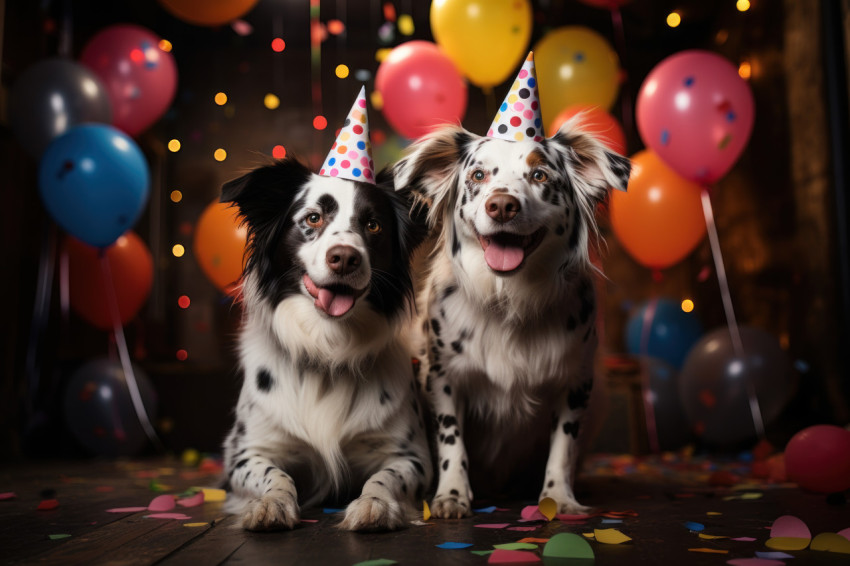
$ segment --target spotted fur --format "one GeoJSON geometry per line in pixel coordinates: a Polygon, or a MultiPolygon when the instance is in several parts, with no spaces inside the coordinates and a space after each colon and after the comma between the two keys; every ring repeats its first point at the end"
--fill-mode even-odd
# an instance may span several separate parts
{"type": "Polygon", "coordinates": [[[234,203],[248,229],[250,254],[242,281],[244,315],[238,342],[243,385],[236,409],[236,421],[224,444],[225,469],[231,493],[227,510],[241,515],[241,525],[248,530],[287,529],[299,524],[301,506],[360,494],[347,507],[341,527],[352,530],[396,529],[416,513],[414,505],[431,482],[431,464],[426,435],[407,345],[399,338],[401,328],[409,324],[412,302],[410,259],[413,248],[421,241],[425,229],[411,220],[407,200],[390,188],[315,175],[299,162],[289,158],[257,169],[223,186],[222,201],[234,203]]]}
{"type": "Polygon", "coordinates": [[[417,142],[394,168],[395,188],[412,191],[427,212],[434,239],[420,298],[420,311],[427,322],[413,326],[423,330],[419,340],[425,386],[435,415],[439,479],[431,510],[437,517],[469,516],[473,492],[503,493],[527,469],[536,470],[540,498],[553,497],[562,513],[583,511],[573,492],[578,434],[593,382],[596,345],[594,271],[587,249],[597,235],[594,213],[610,187],[626,189],[631,164],[570,123],[551,138],[538,142],[516,142],[480,137],[458,127],[443,128],[417,142]],[[542,454],[549,457],[534,469],[534,458],[542,454]]]}

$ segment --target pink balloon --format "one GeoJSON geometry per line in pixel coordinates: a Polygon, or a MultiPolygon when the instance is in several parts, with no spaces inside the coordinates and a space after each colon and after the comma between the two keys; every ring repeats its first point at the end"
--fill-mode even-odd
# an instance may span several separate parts
{"type": "Polygon", "coordinates": [[[850,489],[850,431],[834,425],[814,425],[797,432],[789,441],[785,450],[785,464],[788,478],[804,489],[821,493],[835,493],[850,489]]]}
{"type": "Polygon", "coordinates": [[[376,76],[376,90],[380,92],[383,100],[383,113],[390,124],[399,134],[408,138],[417,138],[446,123],[459,124],[465,113],[467,101],[467,90],[465,81],[448,56],[434,43],[416,40],[404,43],[396,47],[379,66],[376,76]]]}
{"type": "Polygon", "coordinates": [[[159,47],[160,38],[148,29],[136,25],[118,24],[103,29],[88,41],[81,54],[80,61],[98,75],[105,86],[112,104],[114,126],[133,136],[145,130],[165,113],[174,98],[177,81],[177,71],[173,56],[159,47]]]}
{"type": "Polygon", "coordinates": [[[678,53],[663,60],[651,71],[643,83],[637,98],[637,126],[644,143],[653,150],[672,168],[688,180],[704,184],[710,184],[723,177],[737,160],[747,144],[753,126],[754,112],[753,96],[748,84],[738,74],[736,67],[722,57],[708,51],[690,50],[678,53]]]}

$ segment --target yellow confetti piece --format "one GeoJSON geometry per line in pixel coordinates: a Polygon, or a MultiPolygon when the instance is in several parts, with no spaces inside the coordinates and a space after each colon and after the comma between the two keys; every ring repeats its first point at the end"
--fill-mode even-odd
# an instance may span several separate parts
{"type": "Polygon", "coordinates": [[[706,540],[713,540],[729,538],[727,536],[711,535],[703,533],[699,533],[699,538],[706,540]]]}
{"type": "Polygon", "coordinates": [[[407,14],[403,14],[398,17],[397,24],[399,31],[402,35],[409,36],[413,34],[415,30],[414,21],[410,15],[407,14]]]}
{"type": "Polygon", "coordinates": [[[431,513],[430,508],[427,502],[428,501],[423,501],[423,520],[427,521],[431,518],[431,513]]]}
{"type": "Polygon", "coordinates": [[[206,526],[208,525],[208,523],[202,522],[198,522],[196,523],[183,523],[184,528],[185,527],[189,527],[194,528],[206,526]]]}
{"type": "Polygon", "coordinates": [[[776,550],[802,550],[808,547],[811,540],[812,539],[796,537],[774,537],[767,540],[765,544],[767,547],[776,550]]]}
{"type": "Polygon", "coordinates": [[[595,534],[591,532],[586,532],[584,533],[580,533],[586,538],[591,539],[595,539],[595,534]]]}
{"type": "Polygon", "coordinates": [[[688,551],[693,552],[705,553],[716,554],[727,554],[728,550],[708,548],[689,548],[688,551]]]}
{"type": "Polygon", "coordinates": [[[836,533],[820,533],[812,540],[810,548],[811,550],[832,552],[850,554],[850,540],[847,539],[836,533]]]}
{"type": "Polygon", "coordinates": [[[540,513],[546,517],[550,521],[553,519],[557,512],[557,504],[552,498],[546,497],[539,502],[538,507],[540,513]]]}
{"type": "Polygon", "coordinates": [[[606,544],[619,544],[630,541],[632,539],[617,529],[610,528],[608,529],[595,529],[594,531],[595,537],[597,541],[606,544]]]}
{"type": "Polygon", "coordinates": [[[706,515],[711,516],[719,516],[723,514],[720,512],[719,512],[710,511],[706,513],[706,515]]]}
{"type": "Polygon", "coordinates": [[[227,497],[226,491],[222,489],[210,488],[197,488],[204,492],[204,502],[218,502],[225,501],[227,497]]]}

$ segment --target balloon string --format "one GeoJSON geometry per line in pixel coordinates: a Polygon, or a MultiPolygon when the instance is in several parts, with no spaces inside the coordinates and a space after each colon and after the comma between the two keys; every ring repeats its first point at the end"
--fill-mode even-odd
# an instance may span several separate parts
{"type": "Polygon", "coordinates": [[[69,255],[66,247],[62,246],[60,251],[59,266],[60,267],[59,278],[60,308],[63,323],[67,323],[69,318],[70,304],[69,275],[69,255]]]}
{"type": "MultiPolygon", "coordinates": [[[[702,205],[712,254],[727,322],[733,347],[736,357],[743,361],[745,355],[742,338],[735,314],[721,250],[709,192],[706,187],[701,190],[702,205]]],[[[755,429],[759,438],[763,438],[765,434],[765,427],[753,380],[747,380],[747,391],[750,409],[755,429]]]]}
{"type": "Polygon", "coordinates": [[[26,372],[29,377],[27,405],[27,410],[31,413],[35,406],[35,400],[39,389],[41,369],[39,350],[40,344],[48,322],[50,307],[55,259],[55,242],[56,238],[55,229],[52,224],[43,229],[35,298],[34,302],[32,321],[26,359],[26,372]]]}
{"type": "Polygon", "coordinates": [[[140,393],[133,369],[119,313],[117,298],[113,285],[110,266],[106,254],[103,249],[100,254],[100,259],[102,271],[110,313],[112,319],[114,336],[129,393],[138,419],[143,429],[157,451],[163,452],[164,448],[151,422],[140,393]]]}
{"type": "Polygon", "coordinates": [[[643,313],[641,331],[640,350],[643,359],[641,363],[641,384],[643,396],[644,414],[646,422],[647,434],[651,452],[656,453],[660,452],[660,443],[658,435],[657,425],[652,398],[652,393],[650,385],[648,364],[645,362],[648,357],[648,348],[651,331],[651,327],[657,310],[658,298],[654,296],[649,301],[643,313]]]}

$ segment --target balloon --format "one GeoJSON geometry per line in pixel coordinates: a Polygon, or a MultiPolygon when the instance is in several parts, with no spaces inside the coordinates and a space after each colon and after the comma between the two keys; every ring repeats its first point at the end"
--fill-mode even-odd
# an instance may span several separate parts
{"type": "Polygon", "coordinates": [[[581,128],[597,137],[607,148],[621,155],[626,155],[626,139],[622,128],[618,122],[611,114],[597,106],[579,104],[570,106],[558,114],[552,121],[547,131],[550,136],[555,134],[563,124],[573,117],[580,115],[578,124],[581,128]]]}
{"type": "MultiPolygon", "coordinates": [[[[65,420],[70,431],[86,450],[95,455],[108,456],[135,456],[147,445],[147,437],[140,423],[131,399],[123,369],[119,362],[103,358],[87,362],[72,374],[64,395],[65,420]]],[[[150,419],[154,421],[157,411],[157,400],[155,391],[146,374],[137,365],[133,364],[133,371],[143,403],[150,419]]]]}
{"type": "Polygon", "coordinates": [[[804,429],[795,434],[788,443],[785,450],[785,465],[788,478],[804,489],[820,493],[835,493],[842,492],[850,488],[850,431],[834,425],[816,425],[804,429]]]}
{"type": "Polygon", "coordinates": [[[710,184],[723,177],[737,160],[747,143],[753,126],[754,114],[753,96],[748,84],[739,76],[736,67],[722,57],[708,51],[690,50],[675,54],[661,61],[647,76],[639,91],[636,110],[637,126],[644,143],[684,178],[704,184],[710,184]]]}
{"type": "Polygon", "coordinates": [[[628,319],[626,330],[627,351],[631,354],[649,356],[660,359],[676,369],[680,369],[688,353],[702,334],[702,327],[695,314],[684,312],[679,304],[669,299],[659,299],[643,305],[628,319]],[[647,312],[653,306],[655,312],[651,314],[646,329],[644,323],[647,312]],[[647,351],[642,350],[645,342],[647,351]]]}
{"type": "Polygon", "coordinates": [[[188,23],[203,26],[216,26],[228,23],[244,15],[254,7],[258,0],[159,0],[160,4],[169,12],[176,17],[188,23]]]}
{"type": "Polygon", "coordinates": [[[675,450],[686,444],[692,438],[688,419],[679,401],[679,375],[675,368],[662,360],[650,357],[643,357],[640,364],[645,377],[645,383],[648,388],[648,394],[647,398],[652,408],[659,448],[665,451],[675,450]]]}
{"type": "Polygon", "coordinates": [[[113,112],[113,125],[133,136],[145,130],[163,115],[170,105],[176,92],[177,70],[173,56],[159,47],[160,38],[148,29],[136,25],[118,24],[103,29],[87,42],[79,60],[98,75],[103,82],[111,100],[113,112]]]}
{"type": "Polygon", "coordinates": [[[626,250],[636,261],[651,269],[663,269],[677,263],[689,254],[704,238],[706,229],[701,200],[701,186],[682,178],[663,163],[653,151],[645,150],[632,156],[632,171],[627,192],[612,191],[609,204],[611,224],[615,235],[626,250]]]}
{"type": "Polygon", "coordinates": [[[796,386],[794,375],[788,359],[775,337],[758,329],[741,326],[740,331],[743,344],[743,357],[736,355],[728,328],[720,328],[708,333],[696,343],[688,355],[681,371],[680,398],[686,413],[698,434],[711,444],[728,445],[755,438],[756,432],[750,407],[749,388],[754,388],[765,426],[776,418],[792,395],[796,386]]]}
{"type": "Polygon", "coordinates": [[[404,43],[394,48],[378,68],[375,85],[383,100],[383,114],[394,129],[403,136],[411,139],[419,137],[444,123],[459,124],[465,113],[467,101],[467,89],[464,80],[450,59],[433,43],[418,40],[404,43]]]}
{"type": "Polygon", "coordinates": [[[431,3],[430,19],[432,32],[436,42],[451,59],[459,70],[474,84],[483,87],[491,87],[504,81],[525,58],[532,28],[532,10],[528,0],[437,0],[431,3]]]}
{"type": "Polygon", "coordinates": [[[150,294],[153,281],[153,258],[147,246],[141,238],[132,231],[128,231],[103,251],[70,237],[66,238],[65,247],[68,254],[70,306],[77,314],[95,327],[105,330],[113,330],[113,321],[109,303],[109,292],[106,286],[101,261],[101,253],[105,253],[111,276],[111,285],[116,297],[120,321],[123,326],[136,316],[150,294]]]}
{"type": "Polygon", "coordinates": [[[247,227],[241,226],[237,208],[231,207],[229,203],[213,201],[201,214],[194,232],[194,253],[205,275],[224,293],[231,294],[234,286],[241,277],[244,265],[247,237],[247,227]]]}
{"type": "Polygon", "coordinates": [[[594,105],[609,110],[616,99],[619,87],[619,60],[614,50],[604,38],[593,30],[580,26],[566,26],[548,32],[534,47],[534,53],[542,113],[545,124],[551,124],[555,116],[568,107],[575,104],[594,105]]]}
{"type": "Polygon", "coordinates": [[[112,126],[100,124],[85,124],[73,128],[52,142],[45,151],[39,166],[39,185],[41,198],[50,214],[59,225],[79,239],[92,246],[103,247],[112,243],[135,223],[146,204],[149,194],[149,173],[145,157],[132,139],[112,126]]]}
{"type": "Polygon", "coordinates": [[[12,87],[9,100],[9,119],[11,128],[24,148],[34,157],[39,157],[50,142],[74,126],[87,122],[111,123],[112,117],[111,103],[104,86],[98,77],[83,65],[63,59],[48,59],[37,63],[25,71],[12,87]]]}

